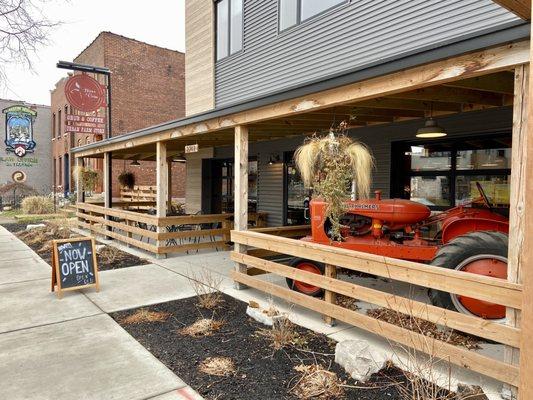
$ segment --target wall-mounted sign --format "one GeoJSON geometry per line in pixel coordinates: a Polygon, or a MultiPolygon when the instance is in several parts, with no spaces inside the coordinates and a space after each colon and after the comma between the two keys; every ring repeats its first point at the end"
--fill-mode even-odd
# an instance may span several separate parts
{"type": "Polygon", "coordinates": [[[62,298],[62,291],[67,291],[80,289],[90,287],[96,287],[96,291],[99,291],[98,271],[94,239],[89,237],[71,239],[55,240],[52,243],[52,276],[51,291],[57,289],[58,297],[62,298]]]}
{"type": "Polygon", "coordinates": [[[65,132],[81,133],[94,134],[105,134],[106,126],[104,117],[92,116],[86,116],[67,114],[66,117],[66,121],[65,132]]]}
{"type": "Polygon", "coordinates": [[[38,112],[25,106],[12,106],[3,110],[5,117],[5,143],[7,152],[12,152],[19,157],[24,157],[28,152],[31,153],[36,145],[35,141],[33,139],[33,125],[38,112]]]}
{"type": "Polygon", "coordinates": [[[81,111],[88,112],[96,111],[100,108],[106,106],[106,87],[100,84],[97,80],[86,74],[78,74],[70,77],[65,86],[65,95],[71,106],[81,111]]]}
{"type": "Polygon", "coordinates": [[[15,171],[12,175],[12,180],[15,182],[20,183],[24,183],[27,179],[27,178],[26,174],[22,171],[15,171]]]}
{"type": "Polygon", "coordinates": [[[199,146],[198,144],[194,144],[192,145],[186,145],[185,148],[185,152],[186,154],[198,152],[199,150],[199,146]]]}

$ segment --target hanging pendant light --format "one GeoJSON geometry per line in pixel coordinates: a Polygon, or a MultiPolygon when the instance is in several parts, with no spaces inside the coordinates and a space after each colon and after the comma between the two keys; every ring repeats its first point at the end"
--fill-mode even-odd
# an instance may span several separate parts
{"type": "Polygon", "coordinates": [[[443,128],[439,126],[433,118],[433,106],[431,102],[430,109],[430,116],[426,121],[424,127],[418,129],[417,134],[416,132],[416,137],[421,138],[437,138],[447,136],[447,134],[443,128]]]}
{"type": "Polygon", "coordinates": [[[183,155],[176,155],[178,156],[174,156],[172,159],[173,162],[182,163],[186,163],[187,160],[186,159],[183,155]]]}
{"type": "Polygon", "coordinates": [[[130,166],[134,166],[136,167],[140,166],[140,164],[136,159],[130,163],[130,166]]]}

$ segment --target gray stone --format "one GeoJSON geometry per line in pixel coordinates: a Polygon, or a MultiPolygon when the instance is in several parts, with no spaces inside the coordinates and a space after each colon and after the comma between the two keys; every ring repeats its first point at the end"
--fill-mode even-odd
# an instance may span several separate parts
{"type": "Polygon", "coordinates": [[[361,340],[350,340],[341,342],[336,345],[335,354],[335,362],[342,366],[349,375],[354,379],[361,382],[365,382],[375,373],[382,369],[390,358],[386,353],[377,351],[371,352],[369,344],[365,341],[361,340]]]}
{"type": "Polygon", "coordinates": [[[267,311],[260,308],[253,307],[247,306],[246,314],[258,322],[268,326],[272,326],[276,323],[287,318],[287,316],[283,314],[276,315],[270,316],[265,312],[267,311]]]}
{"type": "Polygon", "coordinates": [[[26,228],[26,231],[29,231],[34,229],[46,227],[46,225],[42,223],[38,223],[40,224],[28,224],[26,228]]]}

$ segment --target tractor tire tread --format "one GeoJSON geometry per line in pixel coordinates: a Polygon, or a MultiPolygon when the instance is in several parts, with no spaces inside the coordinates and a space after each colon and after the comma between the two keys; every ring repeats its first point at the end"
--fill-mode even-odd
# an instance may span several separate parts
{"type": "MultiPolygon", "coordinates": [[[[471,256],[484,253],[503,256],[507,257],[508,241],[508,236],[504,233],[496,231],[477,231],[458,236],[440,248],[429,265],[450,269],[454,269],[461,262],[471,256]]],[[[428,294],[433,305],[447,309],[456,310],[454,306],[449,293],[433,289],[429,289],[428,294]]]]}

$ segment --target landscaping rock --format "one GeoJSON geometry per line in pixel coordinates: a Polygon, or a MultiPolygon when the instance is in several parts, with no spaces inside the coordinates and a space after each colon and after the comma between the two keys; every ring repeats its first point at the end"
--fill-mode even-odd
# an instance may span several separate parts
{"type": "Polygon", "coordinates": [[[350,340],[341,342],[336,345],[335,352],[335,362],[342,366],[349,375],[354,379],[360,382],[366,382],[372,375],[385,367],[389,358],[384,352],[375,351],[371,352],[367,342],[360,340],[350,340]]]}
{"type": "Polygon", "coordinates": [[[38,224],[28,224],[25,230],[28,231],[35,229],[40,228],[46,227],[46,225],[42,223],[38,224]]]}
{"type": "Polygon", "coordinates": [[[258,322],[268,326],[272,326],[279,321],[283,319],[288,318],[286,316],[281,314],[275,315],[269,315],[267,311],[257,307],[247,306],[246,314],[258,322]]]}
{"type": "Polygon", "coordinates": [[[488,400],[488,397],[484,393],[480,386],[472,386],[461,384],[459,384],[457,391],[457,400],[488,400]]]}

